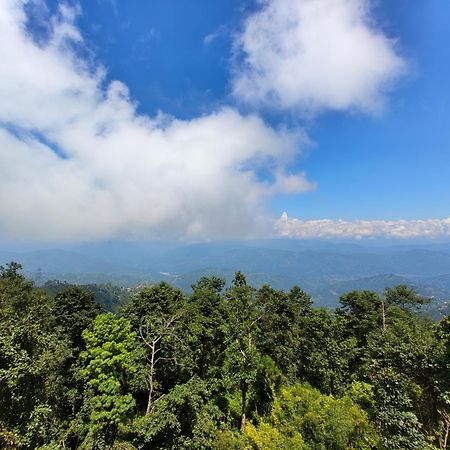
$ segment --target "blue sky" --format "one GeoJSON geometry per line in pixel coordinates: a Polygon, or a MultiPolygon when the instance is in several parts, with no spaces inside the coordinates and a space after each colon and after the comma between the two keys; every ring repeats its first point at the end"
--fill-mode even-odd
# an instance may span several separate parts
{"type": "MultiPolygon", "coordinates": [[[[317,191],[297,196],[279,196],[271,203],[277,212],[289,211],[290,215],[311,219],[321,218],[348,219],[424,219],[430,217],[448,217],[450,201],[450,88],[450,61],[448,45],[450,41],[450,3],[444,0],[421,1],[417,0],[380,1],[376,11],[377,19],[392,37],[396,38],[410,66],[408,74],[390,95],[389,103],[384,113],[377,117],[345,112],[323,114],[307,124],[309,134],[314,143],[311,153],[299,161],[299,167],[318,183],[317,191]]],[[[191,118],[215,108],[220,103],[236,103],[230,96],[230,70],[231,34],[239,30],[244,16],[255,7],[254,3],[238,1],[144,1],[101,0],[80,2],[84,12],[79,24],[97,56],[107,66],[110,78],[125,81],[143,113],[153,114],[160,109],[178,117],[191,118]],[[219,34],[209,45],[205,45],[205,36],[219,34]]],[[[266,118],[274,123],[285,122],[304,125],[305,121],[290,114],[262,111],[266,118]]]]}
{"type": "MultiPolygon", "coordinates": [[[[367,93],[353,88],[351,79],[341,88],[350,93],[343,101],[335,99],[319,85],[316,94],[309,95],[306,87],[293,86],[297,100],[290,101],[287,89],[293,87],[289,79],[284,92],[280,86],[269,85],[272,74],[256,79],[245,65],[258,36],[252,35],[251,20],[264,20],[263,10],[282,15],[278,10],[296,4],[286,0],[268,0],[264,2],[224,0],[95,0],[63,3],[52,0],[27,3],[27,38],[63,60],[70,54],[74,72],[86,70],[80,83],[86,82],[94,96],[107,90],[110,83],[118,80],[129,89],[126,106],[135,105],[134,115],[153,120],[160,111],[168,118],[188,124],[201,118],[207,119],[227,107],[239,118],[226,117],[230,142],[216,151],[224,153],[233,142],[231,126],[241,127],[246,118],[256,116],[261,124],[245,125],[245,136],[275,132],[274,141],[262,152],[269,163],[259,164],[260,150],[255,147],[245,161],[238,158],[239,150],[223,165],[251,166],[252,175],[264,187],[243,184],[242,189],[252,191],[247,200],[237,204],[222,228],[212,217],[218,214],[209,203],[214,201],[223,209],[229,208],[240,195],[225,183],[216,189],[230,189],[229,193],[194,204],[198,186],[192,185],[192,196],[184,200],[182,217],[176,217],[177,205],[173,214],[136,216],[134,212],[120,212],[130,217],[113,227],[102,224],[92,230],[80,225],[67,234],[56,229],[51,232],[64,239],[94,239],[127,235],[127,229],[139,237],[196,235],[215,238],[239,235],[238,229],[246,236],[271,233],[274,220],[286,211],[290,217],[313,222],[319,219],[354,221],[358,219],[384,221],[445,219],[449,217],[450,193],[450,129],[448,125],[450,117],[450,62],[448,46],[450,39],[450,3],[446,0],[389,0],[353,2],[365,10],[361,26],[371,32],[366,44],[378,54],[366,52],[368,68],[361,69],[357,61],[354,70],[367,70],[353,83],[367,86],[367,93]],[[73,28],[55,47],[49,45],[58,24],[73,28]],[[101,67],[106,73],[94,89],[91,85],[95,71],[101,67]],[[377,57],[385,68],[378,74],[376,66],[377,57]],[[197,220],[199,213],[209,209],[208,214],[197,220]],[[185,220],[185,227],[173,223],[185,220]],[[71,13],[61,12],[61,4],[71,13]],[[285,137],[283,130],[295,136],[285,137]]],[[[51,120],[44,123],[7,111],[0,118],[6,131],[16,127],[24,133],[17,146],[33,136],[34,143],[60,149],[75,163],[79,157],[67,142],[70,136],[51,120]]],[[[54,221],[54,206],[66,203],[83,210],[80,188],[75,186],[81,175],[70,169],[75,190],[55,197],[53,205],[43,204],[40,210],[47,215],[38,232],[28,231],[26,214],[15,209],[4,210],[3,233],[45,240],[50,221],[54,221]]],[[[130,192],[138,189],[147,208],[152,208],[153,185],[130,186],[130,192]]],[[[97,170],[91,178],[107,192],[115,169],[105,176],[97,170]]],[[[299,10],[300,17],[314,26],[315,15],[299,10]]],[[[102,211],[109,198],[99,199],[90,211],[102,211]]],[[[331,66],[345,82],[346,71],[337,62],[331,66]]],[[[343,12],[360,13],[349,9],[348,0],[338,0],[343,12]]],[[[44,200],[35,198],[31,188],[27,198],[35,205],[44,200]]],[[[449,232],[450,225],[439,223],[441,234],[449,232]]],[[[18,2],[6,0],[15,15],[18,2]]],[[[167,180],[174,196],[180,187],[167,180]]],[[[113,215],[109,203],[103,214],[107,218],[113,215]]],[[[140,165],[152,164],[152,158],[146,158],[140,165]]],[[[346,37],[339,23],[336,32],[346,37]]],[[[217,128],[223,130],[220,116],[217,128]]],[[[332,89],[341,89],[336,81],[332,89]]],[[[216,178],[213,172],[205,180],[216,178]]],[[[52,163],[38,163],[48,168],[52,163]]],[[[55,180],[49,191],[59,184],[55,180]]],[[[293,67],[302,72],[301,64],[293,67]]],[[[328,67],[322,61],[317,67],[328,67]]],[[[198,169],[204,175],[208,168],[198,169]]],[[[311,83],[312,74],[304,83],[311,83]]]]}
{"type": "Polygon", "coordinates": [[[382,2],[384,20],[388,20],[393,35],[397,36],[410,64],[410,73],[390,96],[389,106],[381,117],[372,117],[335,114],[318,119],[310,134],[317,143],[316,151],[305,161],[305,167],[311,177],[318,180],[321,188],[311,196],[300,201],[311,215],[350,218],[365,218],[408,219],[432,217],[447,217],[450,203],[450,179],[447,174],[450,167],[450,130],[448,123],[450,116],[450,90],[447,86],[450,78],[450,62],[448,44],[450,37],[450,2],[435,0],[427,2],[415,1],[408,2],[395,0],[382,2]]]}

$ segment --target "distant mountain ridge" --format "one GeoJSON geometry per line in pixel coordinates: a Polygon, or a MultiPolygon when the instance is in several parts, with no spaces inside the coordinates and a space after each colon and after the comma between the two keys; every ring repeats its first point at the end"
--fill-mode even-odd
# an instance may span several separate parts
{"type": "Polygon", "coordinates": [[[339,295],[353,289],[369,289],[381,292],[384,287],[402,283],[410,284],[425,294],[434,296],[444,302],[450,298],[450,245],[446,244],[387,246],[366,246],[353,243],[337,243],[279,239],[274,240],[191,244],[152,242],[146,243],[126,242],[86,244],[65,249],[48,249],[24,251],[0,251],[0,265],[14,260],[22,264],[26,273],[39,283],[51,279],[81,283],[109,283],[126,286],[131,286],[146,282],[169,281],[185,290],[189,290],[191,284],[204,274],[216,274],[230,280],[237,270],[243,271],[254,285],[258,286],[269,282],[273,287],[287,289],[297,284],[312,295],[316,303],[327,306],[336,306],[339,295]]]}

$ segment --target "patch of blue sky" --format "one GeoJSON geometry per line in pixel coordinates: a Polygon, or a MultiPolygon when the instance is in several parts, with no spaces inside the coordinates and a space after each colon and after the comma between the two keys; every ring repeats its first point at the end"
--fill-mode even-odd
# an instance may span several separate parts
{"type": "Polygon", "coordinates": [[[56,155],[61,159],[68,159],[68,156],[60,146],[46,137],[42,132],[36,130],[24,128],[11,123],[6,123],[0,122],[0,128],[4,129],[15,137],[19,140],[24,142],[28,142],[32,140],[36,141],[49,149],[56,155]]]}
{"type": "MultiPolygon", "coordinates": [[[[311,120],[294,111],[283,112],[267,108],[256,111],[270,124],[305,127],[315,145],[308,157],[299,159],[290,167],[293,172],[305,170],[309,179],[318,183],[316,191],[293,196],[277,195],[271,202],[274,212],[288,211],[291,217],[327,218],[408,219],[449,216],[450,199],[450,143],[450,88],[450,63],[448,44],[450,40],[450,2],[446,0],[383,0],[375,3],[376,20],[389,36],[393,37],[409,65],[409,75],[400,81],[390,96],[384,113],[377,117],[362,115],[353,111],[323,114],[311,120]]],[[[234,0],[194,0],[189,2],[177,0],[116,0],[115,4],[105,0],[80,0],[83,13],[76,21],[88,46],[107,70],[107,80],[118,79],[127,84],[140,113],[154,115],[160,110],[181,119],[191,119],[224,105],[231,104],[246,113],[254,111],[230,97],[230,75],[233,35],[241,26],[246,14],[258,2],[234,0]]],[[[269,173],[257,170],[259,180],[270,179],[269,173]]],[[[50,0],[49,9],[53,12],[58,4],[57,0],[50,0]]],[[[39,31],[40,24],[35,22],[36,33],[45,33],[45,27],[39,31]]]]}

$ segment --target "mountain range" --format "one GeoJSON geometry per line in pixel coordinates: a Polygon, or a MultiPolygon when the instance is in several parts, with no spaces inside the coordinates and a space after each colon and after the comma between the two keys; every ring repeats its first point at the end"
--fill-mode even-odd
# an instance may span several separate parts
{"type": "Polygon", "coordinates": [[[243,271],[253,285],[258,286],[267,283],[276,288],[288,289],[297,284],[310,294],[317,304],[335,308],[340,294],[355,289],[368,289],[382,292],[385,287],[400,284],[413,285],[421,294],[435,297],[437,304],[447,306],[450,299],[450,243],[427,243],[391,244],[292,240],[286,239],[209,243],[159,242],[108,242],[46,249],[19,248],[0,250],[0,265],[15,260],[23,265],[25,273],[38,284],[53,279],[84,284],[105,283],[128,287],[165,280],[188,292],[194,282],[204,275],[218,275],[230,282],[237,269],[243,271]]]}

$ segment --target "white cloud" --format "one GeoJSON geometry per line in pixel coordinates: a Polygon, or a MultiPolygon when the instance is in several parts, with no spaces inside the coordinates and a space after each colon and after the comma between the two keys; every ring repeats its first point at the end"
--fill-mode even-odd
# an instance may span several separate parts
{"type": "Polygon", "coordinates": [[[405,70],[406,65],[396,49],[396,42],[385,35],[374,22],[370,7],[370,0],[260,0],[260,9],[247,18],[242,33],[236,37],[235,46],[237,54],[243,59],[237,67],[233,84],[234,95],[242,101],[259,104],[264,103],[274,107],[302,109],[310,113],[315,113],[325,109],[338,110],[357,109],[369,112],[377,112],[382,109],[386,93],[405,70]]]}
{"type": "Polygon", "coordinates": [[[290,219],[286,213],[283,213],[276,225],[279,236],[294,238],[354,238],[358,239],[365,238],[433,238],[450,237],[450,218],[442,219],[410,220],[399,220],[395,221],[379,220],[358,220],[354,221],[334,220],[325,219],[321,220],[310,220],[290,219]]]}
{"type": "Polygon", "coordinates": [[[170,236],[217,237],[255,235],[268,224],[265,200],[278,192],[297,193],[313,188],[303,173],[292,174],[286,169],[303,141],[302,133],[271,129],[256,115],[245,116],[230,108],[222,108],[213,113],[190,120],[181,120],[161,114],[151,118],[137,113],[126,86],[117,80],[107,84],[102,67],[92,67],[72,50],[74,45],[83,45],[82,37],[73,22],[76,11],[63,5],[51,24],[51,40],[37,44],[26,31],[27,18],[23,9],[25,0],[2,0],[0,4],[0,211],[0,232],[3,236],[42,239],[94,239],[130,235],[138,237],[170,236]],[[257,175],[267,171],[273,175],[262,180],[257,175]]]}

